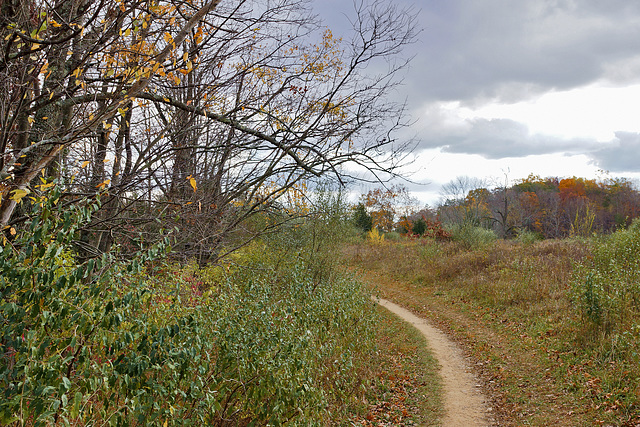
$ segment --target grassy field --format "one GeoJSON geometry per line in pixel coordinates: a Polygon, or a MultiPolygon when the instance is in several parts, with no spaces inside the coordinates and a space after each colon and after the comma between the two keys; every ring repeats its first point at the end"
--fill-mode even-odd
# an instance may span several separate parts
{"type": "MultiPolygon", "coordinates": [[[[365,243],[352,246],[345,252],[346,263],[357,270],[376,292],[437,323],[467,348],[491,398],[496,418],[500,425],[637,425],[640,420],[637,356],[633,312],[627,311],[626,322],[616,330],[603,330],[601,323],[588,321],[582,301],[591,295],[590,288],[577,295],[575,282],[581,279],[578,265],[589,266],[593,261],[594,242],[582,240],[546,241],[529,244],[499,241],[469,249],[455,242],[438,242],[422,239],[373,245],[365,243]]],[[[602,294],[597,301],[611,300],[610,296],[602,294]]]]}

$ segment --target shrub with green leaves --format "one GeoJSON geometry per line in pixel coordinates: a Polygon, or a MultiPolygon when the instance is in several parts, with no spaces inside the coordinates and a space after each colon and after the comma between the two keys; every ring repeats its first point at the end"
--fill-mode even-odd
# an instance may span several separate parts
{"type": "Polygon", "coordinates": [[[326,406],[333,402],[346,399],[357,391],[357,379],[354,369],[355,354],[368,350],[372,344],[372,320],[371,305],[366,296],[355,282],[345,278],[329,283],[316,284],[303,262],[288,263],[285,270],[274,271],[259,260],[252,260],[230,278],[218,299],[206,308],[213,314],[225,312],[227,316],[219,317],[215,325],[218,364],[230,367],[221,373],[219,381],[240,390],[225,389],[228,397],[224,410],[228,416],[238,412],[245,420],[261,420],[273,425],[292,419],[301,424],[327,422],[326,406]]]}
{"type": "Polygon", "coordinates": [[[627,230],[620,230],[609,236],[599,239],[593,249],[593,256],[576,268],[573,287],[574,300],[584,320],[598,331],[605,334],[628,331],[640,322],[640,221],[636,220],[627,230]]]}
{"type": "Polygon", "coordinates": [[[543,236],[540,233],[523,229],[517,232],[516,241],[526,245],[531,245],[539,241],[543,240],[543,236]]]}
{"type": "Polygon", "coordinates": [[[153,247],[124,262],[114,252],[80,262],[74,255],[74,242],[98,205],[90,200],[67,207],[61,202],[62,189],[56,186],[35,197],[25,226],[18,230],[13,240],[4,239],[0,250],[0,422],[24,425],[224,425],[304,425],[328,423],[327,407],[348,399],[357,391],[357,354],[368,351],[372,342],[372,304],[354,280],[336,275],[317,277],[315,266],[285,250],[258,242],[243,249],[233,259],[233,265],[201,268],[194,263],[183,266],[161,262],[162,248],[153,247]]]}
{"type": "Polygon", "coordinates": [[[456,224],[449,226],[447,230],[451,235],[451,238],[455,241],[461,242],[467,249],[479,249],[495,241],[497,238],[496,234],[491,230],[479,226],[475,226],[469,223],[465,223],[460,225],[456,224]]]}
{"type": "Polygon", "coordinates": [[[62,190],[56,186],[34,199],[28,221],[11,242],[4,238],[0,254],[0,418],[3,423],[15,422],[21,425],[82,424],[92,421],[112,425],[201,424],[207,418],[207,413],[194,411],[210,399],[211,385],[197,379],[198,373],[207,368],[211,344],[201,339],[197,317],[188,314],[165,318],[146,284],[145,265],[162,253],[160,247],[153,247],[125,262],[118,261],[115,253],[106,253],[99,257],[80,262],[73,258],[73,243],[82,225],[87,223],[99,204],[87,201],[65,208],[60,199],[62,190]]]}

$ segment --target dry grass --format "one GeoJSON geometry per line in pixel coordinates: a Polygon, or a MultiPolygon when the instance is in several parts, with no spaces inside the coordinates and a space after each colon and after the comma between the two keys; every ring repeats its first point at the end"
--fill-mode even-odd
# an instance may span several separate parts
{"type": "Polygon", "coordinates": [[[439,420],[443,413],[442,404],[440,397],[442,384],[438,374],[438,363],[427,348],[425,339],[416,329],[402,321],[383,308],[378,308],[379,318],[377,333],[377,351],[369,355],[368,364],[368,372],[361,372],[361,376],[367,379],[366,388],[360,397],[361,404],[352,406],[348,425],[368,427],[395,426],[439,426],[439,420]]]}
{"type": "Polygon", "coordinates": [[[590,254],[588,245],[578,240],[544,241],[529,245],[500,241],[478,250],[467,250],[454,242],[443,243],[422,240],[390,243],[381,246],[357,245],[344,251],[347,265],[360,271],[381,295],[408,307],[418,314],[437,322],[468,349],[492,399],[499,425],[636,425],[640,411],[638,407],[640,370],[632,360],[605,359],[601,344],[585,341],[583,324],[571,298],[572,266],[590,254]]]}
{"type": "Polygon", "coordinates": [[[424,338],[416,329],[402,321],[383,308],[377,306],[376,341],[375,351],[360,355],[358,375],[361,385],[357,393],[340,408],[336,407],[330,408],[332,425],[369,427],[394,426],[437,426],[443,411],[440,397],[442,384],[438,374],[438,363],[428,349],[424,338]]]}

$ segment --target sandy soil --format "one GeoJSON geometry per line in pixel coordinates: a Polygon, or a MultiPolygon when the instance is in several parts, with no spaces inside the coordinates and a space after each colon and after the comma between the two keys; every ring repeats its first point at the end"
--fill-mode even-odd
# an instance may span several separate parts
{"type": "Polygon", "coordinates": [[[374,298],[376,302],[418,329],[426,338],[430,349],[439,362],[440,366],[440,374],[443,380],[445,414],[441,424],[445,427],[489,426],[491,423],[487,415],[490,410],[480,388],[480,384],[472,373],[460,348],[442,332],[429,324],[426,320],[418,317],[407,310],[387,300],[374,298]]]}

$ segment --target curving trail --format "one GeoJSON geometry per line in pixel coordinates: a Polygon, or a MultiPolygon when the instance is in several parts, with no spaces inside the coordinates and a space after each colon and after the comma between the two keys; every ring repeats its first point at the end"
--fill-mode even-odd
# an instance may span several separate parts
{"type": "Polygon", "coordinates": [[[459,347],[443,333],[409,311],[389,301],[373,297],[373,300],[415,327],[425,336],[432,352],[440,364],[440,374],[443,380],[445,414],[441,424],[445,427],[456,427],[489,426],[490,422],[487,418],[488,409],[478,383],[471,372],[459,347]]]}

